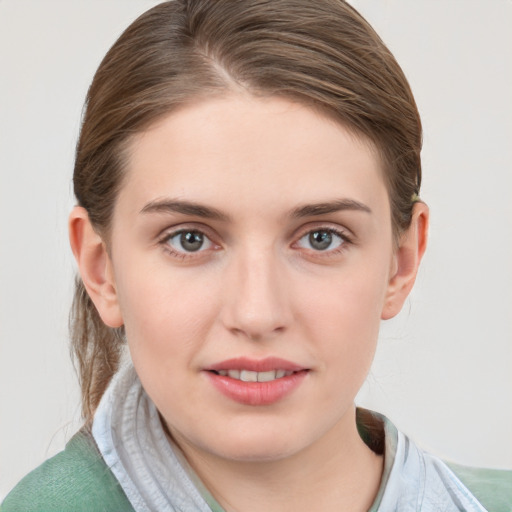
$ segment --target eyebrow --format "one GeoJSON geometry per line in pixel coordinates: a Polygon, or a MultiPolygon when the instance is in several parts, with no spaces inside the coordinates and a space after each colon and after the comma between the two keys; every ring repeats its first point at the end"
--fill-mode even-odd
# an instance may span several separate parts
{"type": "Polygon", "coordinates": [[[322,215],[346,210],[359,211],[368,213],[372,213],[370,208],[364,204],[358,201],[350,199],[341,199],[332,201],[305,205],[292,210],[292,217],[297,218],[322,215]]]}
{"type": "Polygon", "coordinates": [[[187,215],[222,221],[230,220],[228,216],[217,209],[188,201],[168,199],[152,201],[144,206],[140,212],[141,213],[179,213],[187,215]]]}
{"type": "MultiPolygon", "coordinates": [[[[172,199],[165,199],[152,201],[147,204],[141,209],[140,213],[144,214],[149,213],[177,213],[221,221],[229,221],[229,216],[217,209],[189,201],[176,200],[172,199]]],[[[291,212],[291,217],[298,218],[323,215],[340,211],[350,210],[371,213],[371,209],[364,204],[358,201],[350,199],[340,199],[338,200],[309,204],[295,208],[291,212]]]]}

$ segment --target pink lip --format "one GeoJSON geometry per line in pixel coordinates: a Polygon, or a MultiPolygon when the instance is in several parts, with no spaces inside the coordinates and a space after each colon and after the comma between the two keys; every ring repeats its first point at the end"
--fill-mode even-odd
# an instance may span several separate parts
{"type": "Polygon", "coordinates": [[[228,360],[217,363],[205,369],[204,373],[215,388],[226,397],[240,404],[255,406],[271,405],[280,401],[297,389],[309,373],[308,369],[286,360],[272,357],[261,360],[254,360],[241,357],[228,360]],[[219,375],[214,371],[225,370],[244,370],[262,372],[281,369],[287,371],[291,371],[295,373],[267,382],[246,382],[226,376],[219,375]]]}
{"type": "Polygon", "coordinates": [[[206,368],[207,371],[232,370],[241,370],[243,369],[251,371],[262,372],[281,369],[281,370],[297,372],[308,369],[289,361],[275,357],[270,357],[260,360],[251,359],[244,357],[239,357],[216,363],[206,368]]]}

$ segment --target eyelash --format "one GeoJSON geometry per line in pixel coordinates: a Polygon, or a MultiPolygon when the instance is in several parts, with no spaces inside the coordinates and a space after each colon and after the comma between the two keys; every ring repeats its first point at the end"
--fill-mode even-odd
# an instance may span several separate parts
{"type": "Polygon", "coordinates": [[[170,245],[170,241],[174,238],[181,235],[192,233],[200,235],[203,237],[204,243],[207,243],[211,246],[220,247],[212,241],[210,236],[207,235],[202,229],[196,228],[182,228],[175,231],[166,233],[158,242],[163,247],[165,251],[172,255],[172,256],[183,260],[191,258],[197,258],[209,248],[205,249],[204,250],[202,245],[197,251],[176,250],[170,245]]]}
{"type": "Polygon", "coordinates": [[[328,258],[337,256],[346,250],[353,242],[352,238],[348,235],[346,231],[331,227],[319,226],[318,227],[310,228],[303,232],[293,245],[297,246],[301,240],[315,233],[326,233],[330,235],[334,235],[340,239],[340,242],[338,246],[332,249],[319,250],[304,248],[310,256],[312,253],[315,257],[328,258]]]}
{"type": "MultiPolygon", "coordinates": [[[[214,251],[221,246],[212,241],[212,237],[207,234],[204,229],[192,227],[193,228],[181,228],[175,231],[165,233],[158,242],[164,249],[168,253],[173,257],[183,260],[200,257],[212,247],[214,251]],[[176,250],[170,245],[170,241],[177,236],[182,235],[188,233],[194,233],[202,236],[204,241],[211,245],[205,249],[201,246],[197,251],[176,250]]],[[[330,235],[334,235],[340,239],[340,244],[333,249],[317,250],[310,248],[301,248],[311,254],[324,258],[333,257],[339,254],[347,249],[347,245],[353,244],[352,238],[347,235],[346,231],[330,227],[323,226],[319,226],[304,230],[292,245],[292,247],[298,247],[299,242],[308,236],[310,236],[314,233],[326,233],[330,235]]]]}

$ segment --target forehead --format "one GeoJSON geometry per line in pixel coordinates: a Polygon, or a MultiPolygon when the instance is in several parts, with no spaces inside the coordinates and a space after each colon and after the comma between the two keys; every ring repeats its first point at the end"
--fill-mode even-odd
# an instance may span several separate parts
{"type": "Polygon", "coordinates": [[[174,197],[202,202],[224,209],[242,209],[256,206],[267,211],[275,208],[320,201],[337,197],[345,197],[365,203],[380,198],[381,202],[387,203],[387,195],[377,152],[369,141],[329,118],[299,103],[280,98],[257,98],[247,95],[234,95],[221,98],[199,101],[167,115],[142,133],[134,137],[129,146],[127,172],[119,198],[139,207],[156,198],[170,195],[174,197]]]}

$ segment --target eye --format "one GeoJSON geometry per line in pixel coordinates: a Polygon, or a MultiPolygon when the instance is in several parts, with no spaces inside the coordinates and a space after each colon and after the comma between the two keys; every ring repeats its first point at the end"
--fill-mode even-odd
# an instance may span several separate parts
{"type": "Polygon", "coordinates": [[[209,249],[214,245],[209,238],[202,232],[194,230],[182,230],[172,234],[163,241],[175,251],[179,253],[187,253],[196,252],[209,249]]]}
{"type": "Polygon", "coordinates": [[[346,241],[346,237],[332,229],[317,229],[307,233],[298,240],[297,244],[299,247],[316,251],[330,251],[338,248],[346,241]]]}

